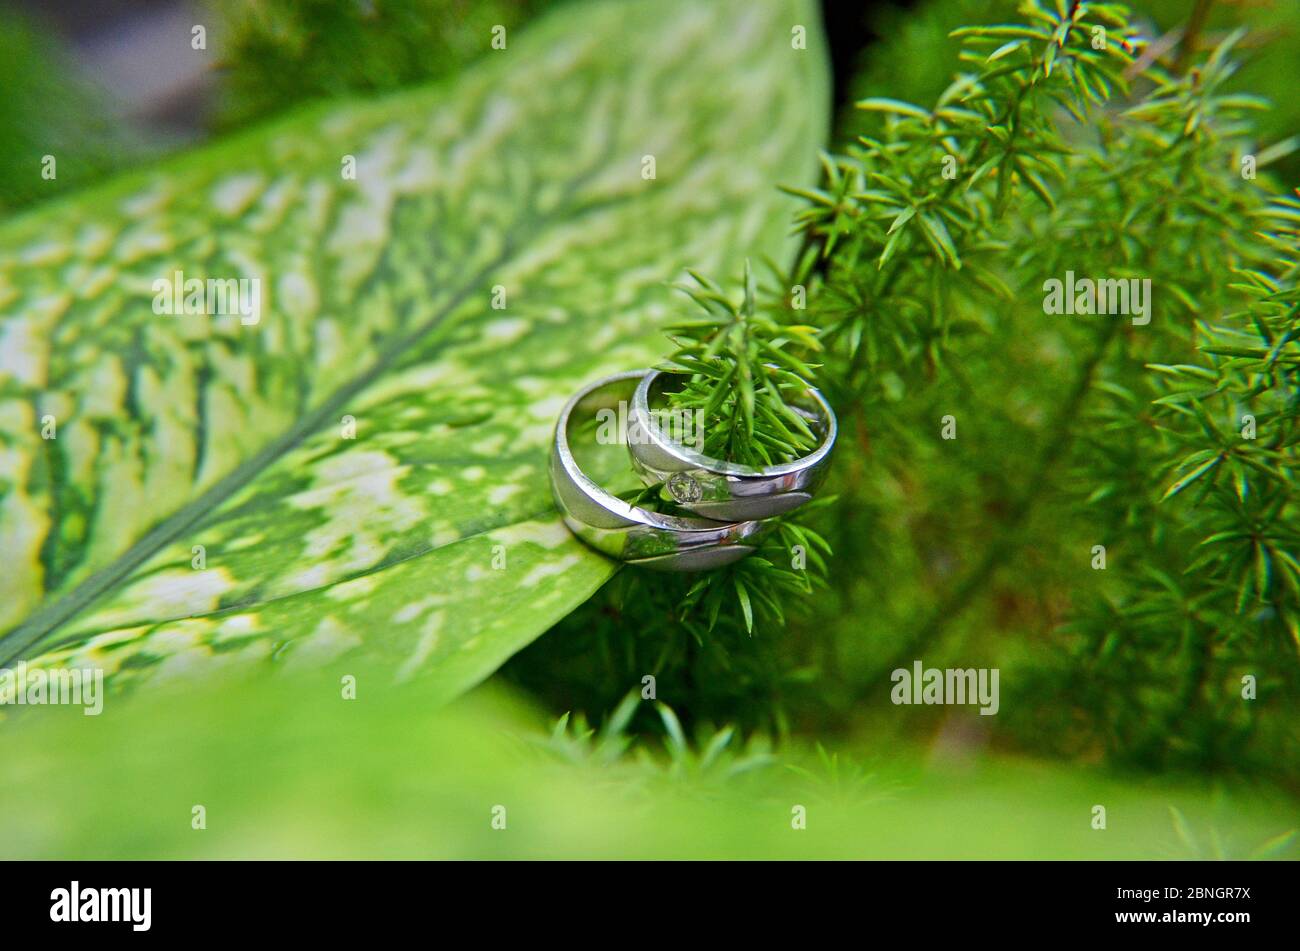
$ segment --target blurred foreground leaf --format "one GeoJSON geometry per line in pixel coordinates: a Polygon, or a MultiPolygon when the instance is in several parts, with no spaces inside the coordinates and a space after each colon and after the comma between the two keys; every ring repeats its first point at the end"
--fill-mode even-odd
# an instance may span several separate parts
{"type": "Polygon", "coordinates": [[[571,726],[544,740],[535,714],[483,692],[436,710],[426,683],[389,686],[386,669],[355,668],[357,700],[342,700],[339,681],[316,673],[150,693],[123,704],[110,698],[97,718],[70,707],[30,709],[2,735],[8,768],[0,794],[0,858],[480,858],[1155,858],[1213,857],[1196,843],[1215,842],[1215,856],[1295,858],[1294,809],[1284,798],[1151,782],[1134,784],[1094,772],[997,758],[926,760],[900,746],[890,760],[808,750],[774,757],[746,749],[725,729],[688,750],[672,735],[654,753],[624,754],[605,730],[585,742],[571,726]],[[1106,809],[1106,829],[1092,829],[1093,808],[1106,809]],[[791,828],[796,805],[805,809],[806,830],[791,828]],[[506,829],[492,829],[493,809],[504,806],[506,829]],[[193,828],[194,806],[203,806],[206,829],[193,828]]]}

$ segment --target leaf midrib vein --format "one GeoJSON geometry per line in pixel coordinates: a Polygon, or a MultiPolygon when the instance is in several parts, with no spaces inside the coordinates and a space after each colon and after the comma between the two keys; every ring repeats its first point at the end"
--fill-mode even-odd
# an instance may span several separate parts
{"type": "MultiPolygon", "coordinates": [[[[410,333],[393,338],[370,367],[339,387],[314,410],[198,496],[149,530],[142,538],[55,601],[43,605],[18,626],[0,638],[0,666],[7,666],[23,658],[25,652],[66,622],[252,480],[257,475],[326,424],[331,417],[391,369],[392,365],[455,312],[494,270],[506,264],[552,220],[552,216],[536,217],[525,241],[511,240],[523,228],[510,229],[500,251],[472,275],[426,322],[410,333]]],[[[635,193],[621,193],[574,207],[571,200],[584,184],[592,179],[608,156],[603,156],[570,180],[565,201],[558,202],[555,208],[569,213],[570,218],[583,216],[598,208],[615,206],[628,200],[635,193]]]]}

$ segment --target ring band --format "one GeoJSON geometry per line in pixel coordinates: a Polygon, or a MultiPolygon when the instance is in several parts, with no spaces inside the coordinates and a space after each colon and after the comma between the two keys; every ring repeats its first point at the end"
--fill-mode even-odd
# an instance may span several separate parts
{"type": "Polygon", "coordinates": [[[648,486],[662,482],[678,505],[704,517],[726,521],[761,519],[785,513],[808,501],[824,479],[838,431],[834,412],[819,392],[810,386],[792,405],[822,437],[820,444],[809,454],[788,463],[760,468],[731,463],[703,455],[668,437],[655,422],[650,411],[652,388],[667,375],[656,370],[648,371],[634,391],[628,417],[628,442],[633,464],[648,486]]]}
{"type": "Polygon", "coordinates": [[[569,529],[589,546],[613,558],[654,569],[672,571],[694,571],[710,569],[742,559],[756,550],[756,543],[769,527],[762,522],[746,520],[729,523],[665,515],[627,503],[599,486],[578,467],[570,447],[570,432],[574,424],[594,417],[602,409],[616,409],[627,401],[648,371],[640,370],[608,376],[579,390],[564,407],[557,422],[550,461],[551,482],[555,500],[569,529]]]}

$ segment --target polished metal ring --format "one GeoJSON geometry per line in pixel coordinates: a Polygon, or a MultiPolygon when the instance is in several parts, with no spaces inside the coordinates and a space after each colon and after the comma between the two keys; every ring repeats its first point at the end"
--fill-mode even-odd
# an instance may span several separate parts
{"type": "Polygon", "coordinates": [[[569,444],[575,426],[594,418],[600,410],[624,407],[647,370],[640,370],[608,376],[579,390],[564,407],[557,422],[550,461],[551,482],[555,500],[569,529],[587,545],[613,558],[654,569],[672,571],[699,571],[735,562],[752,553],[769,526],[749,519],[730,523],[661,514],[626,502],[599,486],[578,468],[569,444]]]}
{"type": "Polygon", "coordinates": [[[837,433],[837,420],[830,406],[815,388],[810,387],[790,401],[792,407],[809,421],[810,427],[822,440],[811,453],[789,463],[758,468],[708,457],[666,434],[650,410],[652,399],[671,375],[649,370],[634,391],[628,415],[627,436],[633,464],[647,485],[663,483],[667,494],[682,507],[704,517],[726,521],[769,518],[789,511],[808,501],[825,478],[837,433]]]}

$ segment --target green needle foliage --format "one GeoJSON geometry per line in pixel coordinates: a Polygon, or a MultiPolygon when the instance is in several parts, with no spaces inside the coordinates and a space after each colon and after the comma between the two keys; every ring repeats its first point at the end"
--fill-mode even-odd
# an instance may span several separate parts
{"type": "MultiPolygon", "coordinates": [[[[778,520],[758,552],[739,563],[708,573],[685,575],[622,571],[600,594],[507,666],[506,674],[556,703],[576,710],[611,711],[612,722],[626,723],[635,711],[639,727],[659,731],[669,722],[626,706],[624,698],[629,686],[650,677],[665,684],[663,697],[681,710],[688,723],[727,722],[781,732],[789,730],[789,696],[811,687],[811,670],[791,669],[782,659],[781,635],[789,611],[803,611],[805,596],[824,586],[830,545],[808,522],[832,502],[823,497],[778,520]]],[[[703,452],[712,457],[760,467],[792,460],[814,449],[820,438],[790,400],[817,381],[809,356],[821,350],[815,328],[789,320],[789,312],[760,299],[756,277],[747,261],[738,301],[702,274],[689,272],[695,285],[677,285],[704,313],[667,329],[678,348],[659,369],[681,375],[682,383],[667,392],[668,407],[702,419],[703,452]]],[[[623,494],[628,502],[680,515],[692,515],[665,501],[658,485],[623,494]]]]}
{"type": "MultiPolygon", "coordinates": [[[[1284,699],[1296,691],[1294,431],[1274,387],[1294,398],[1280,375],[1274,384],[1247,360],[1280,356],[1289,345],[1286,287],[1293,286],[1295,235],[1258,181],[1240,173],[1259,99],[1222,92],[1234,71],[1232,36],[1182,75],[1156,61],[1137,67],[1138,44],[1119,7],[1023,4],[1026,23],[956,31],[967,43],[961,59],[979,70],[958,77],[930,111],[878,98],[859,105],[885,115],[884,128],[834,161],[826,190],[814,194],[801,221],[823,266],[824,287],[812,298],[847,392],[867,406],[890,401],[889,385],[911,390],[943,368],[968,394],[964,416],[999,416],[1000,407],[968,399],[988,370],[982,356],[1019,357],[1007,333],[1025,332],[1031,323],[1000,316],[1027,301],[1035,327],[1043,277],[1076,274],[1149,280],[1160,296],[1151,325],[1129,325],[1123,316],[1082,317],[1060,342],[1077,353],[1068,387],[1051,400],[1026,391],[1026,406],[1055,405],[1046,427],[1015,427],[1039,444],[1024,481],[1009,490],[1000,532],[886,662],[937,644],[949,624],[990,589],[1009,564],[1024,564],[1027,542],[1048,513],[1075,512],[1099,543],[1125,557],[1100,592],[1084,576],[1071,577],[1060,625],[1049,631],[1056,664],[1026,674],[1026,705],[1065,707],[1055,732],[1025,719],[1032,741],[1077,752],[1098,746],[1120,758],[1147,765],[1229,766],[1250,759],[1247,741],[1259,739],[1260,763],[1293,737],[1284,699]],[[1155,356],[1190,357],[1240,320],[1241,273],[1268,309],[1245,323],[1269,338],[1208,368],[1153,366],[1155,356]],[[1198,401],[1217,396],[1223,421],[1247,398],[1260,401],[1267,437],[1245,442],[1236,424],[1216,425],[1198,401]],[[1173,498],[1228,460],[1220,486],[1179,506],[1173,498]],[[1245,701],[1242,680],[1253,665],[1261,694],[1245,701]],[[1155,493],[1149,474],[1177,470],[1167,490],[1155,493]],[[957,176],[940,182],[933,166],[954,158],[957,176]],[[1118,109],[1108,103],[1132,87],[1143,92],[1118,109]],[[1278,259],[1285,263],[1263,275],[1252,266],[1278,259]]],[[[988,394],[1006,405],[1006,389],[988,394]]]]}
{"type": "MultiPolygon", "coordinates": [[[[789,517],[780,519],[758,552],[733,565],[697,575],[622,570],[598,594],[503,667],[506,677],[558,708],[604,715],[623,701],[629,689],[671,705],[692,731],[705,723],[728,724],[740,729],[787,734],[800,708],[817,702],[816,669],[811,665],[789,663],[785,628],[792,619],[807,619],[810,593],[824,589],[830,546],[818,531],[789,517]]],[[[663,724],[646,703],[635,708],[635,728],[661,733],[663,724]]],[[[827,497],[808,504],[796,515],[814,519],[834,502],[827,497]]]]}
{"type": "MultiPolygon", "coordinates": [[[[1281,196],[1267,169],[1290,149],[1260,141],[1255,129],[1265,102],[1234,89],[1241,35],[1153,50],[1118,4],[1024,2],[1015,21],[957,30],[961,69],[929,108],[875,94],[858,103],[867,132],[826,157],[820,187],[791,191],[805,202],[795,221],[804,248],[759,308],[748,275],[743,303],[734,306],[709,282],[693,293],[710,321],[684,334],[672,364],[692,376],[679,401],[712,412],[714,446],[734,456],[781,444],[780,412],[750,412],[741,379],[756,379],[773,346],[807,361],[815,339],[819,383],[841,414],[833,503],[810,515],[835,549],[822,595],[786,610],[787,632],[729,642],[715,632],[744,630],[745,605],[721,573],[694,582],[720,605],[672,672],[698,686],[669,700],[684,721],[731,707],[730,722],[749,727],[778,722],[826,732],[871,720],[875,734],[936,728],[940,713],[899,716],[887,703],[889,669],[923,658],[928,665],[1003,667],[1004,714],[985,727],[1019,748],[1155,768],[1247,773],[1300,783],[1295,710],[1300,691],[1300,517],[1296,481],[1300,356],[1298,202],[1281,196]],[[1048,313],[1045,291],[1065,277],[1150,282],[1150,295],[1125,313],[1048,313]],[[736,668],[780,698],[778,716],[736,686],[736,668]],[[807,311],[794,312],[792,288],[807,289],[807,311]]],[[[655,615],[625,601],[610,639],[661,638],[681,604],[655,615]]]]}
{"type": "Polygon", "coordinates": [[[1124,74],[1132,65],[1133,32],[1116,6],[1086,6],[1076,3],[1052,13],[1032,3],[1024,8],[1029,23],[958,30],[967,45],[960,58],[977,69],[957,76],[930,110],[889,98],[871,97],[857,105],[886,119],[877,136],[863,136],[842,154],[825,158],[826,182],[819,190],[791,190],[808,201],[796,222],[807,239],[804,257],[794,275],[797,284],[821,273],[810,318],[821,323],[824,340],[843,360],[833,377],[855,396],[862,397],[861,385],[898,387],[900,379],[918,372],[929,378],[948,358],[947,343],[980,330],[979,321],[957,319],[955,313],[971,302],[994,307],[1014,294],[1006,275],[1008,243],[1000,225],[1013,203],[1022,210],[1027,196],[1038,199],[1049,213],[1056,208],[1053,183],[1064,182],[1072,147],[1052,108],[1060,105],[1080,124],[1094,108],[1128,87],[1124,74]]]}
{"type": "Polygon", "coordinates": [[[747,262],[744,275],[744,294],[740,304],[728,299],[719,287],[695,271],[690,272],[697,286],[677,285],[704,310],[707,318],[671,326],[668,331],[679,347],[668,362],[659,369],[687,375],[683,385],[670,393],[669,404],[676,410],[698,413],[703,423],[703,453],[709,456],[745,465],[766,466],[794,460],[815,448],[819,439],[807,421],[787,400],[815,382],[813,369],[802,356],[820,349],[814,327],[778,321],[768,310],[758,307],[756,280],[747,262]]]}
{"type": "MultiPolygon", "coordinates": [[[[683,575],[622,571],[599,595],[507,666],[506,672],[530,689],[572,709],[608,711],[618,723],[633,715],[622,700],[629,686],[650,677],[665,684],[663,697],[681,710],[688,723],[729,722],[783,733],[789,730],[790,696],[811,689],[811,669],[791,669],[782,659],[781,635],[789,611],[804,609],[803,598],[824,586],[830,545],[808,522],[834,501],[823,497],[778,520],[758,552],[738,563],[709,573],[683,575]]],[[[704,454],[753,467],[782,463],[809,453],[821,439],[791,401],[817,380],[808,356],[821,350],[815,328],[791,320],[789,311],[760,301],[756,277],[747,261],[738,302],[702,274],[690,272],[695,284],[678,286],[704,313],[667,329],[678,348],[659,369],[683,376],[681,386],[668,390],[668,407],[702,418],[704,454]]],[[[690,516],[663,500],[658,485],[624,495],[628,502],[690,516]]],[[[657,730],[676,724],[639,711],[637,726],[657,730]]]]}
{"type": "MultiPolygon", "coordinates": [[[[1300,629],[1300,517],[1296,481],[1296,284],[1300,205],[1290,198],[1254,210],[1259,267],[1238,267],[1231,290],[1245,303],[1197,326],[1197,358],[1184,364],[1149,364],[1147,423],[1136,440],[1103,449],[1109,472],[1134,463],[1164,474],[1159,503],[1150,519],[1128,514],[1125,534],[1157,555],[1099,605],[1080,613],[1070,628],[1081,664],[1076,675],[1108,693],[1102,724],[1107,745],[1121,756],[1148,762],[1184,761],[1221,766],[1240,761],[1243,749],[1264,758],[1294,748],[1297,646],[1300,629]],[[1248,690],[1258,698],[1248,703],[1221,702],[1248,690]]],[[[1106,394],[1112,419],[1137,399],[1129,390],[1106,394]]],[[[1113,479],[1098,488],[1100,509],[1115,486],[1113,479]]],[[[1277,771],[1294,771],[1294,762],[1274,761],[1277,771]]]]}

